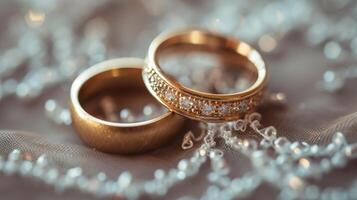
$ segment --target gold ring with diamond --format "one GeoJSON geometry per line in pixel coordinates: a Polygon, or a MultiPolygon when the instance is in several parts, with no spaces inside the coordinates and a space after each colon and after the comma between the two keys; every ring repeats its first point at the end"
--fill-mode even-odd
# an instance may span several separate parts
{"type": "Polygon", "coordinates": [[[150,46],[143,72],[143,79],[146,86],[152,95],[165,106],[170,110],[186,117],[196,120],[208,122],[217,122],[232,121],[241,118],[246,114],[254,111],[261,100],[266,86],[267,78],[267,72],[264,61],[259,53],[249,45],[241,41],[212,32],[198,29],[193,29],[189,30],[182,30],[168,33],[164,33],[155,38],[150,46]],[[178,47],[186,45],[213,52],[218,51],[226,54],[230,54],[232,59],[237,59],[244,63],[244,67],[253,73],[256,77],[255,81],[250,87],[243,91],[229,94],[217,94],[197,91],[184,86],[174,79],[164,73],[159,64],[159,58],[164,49],[175,46],[178,47]]]}

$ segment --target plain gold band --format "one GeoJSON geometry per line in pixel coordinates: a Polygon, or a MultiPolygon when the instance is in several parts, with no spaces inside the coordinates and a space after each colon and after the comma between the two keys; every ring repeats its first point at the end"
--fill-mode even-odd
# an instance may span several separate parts
{"type": "Polygon", "coordinates": [[[143,71],[143,77],[145,85],[153,96],[170,110],[186,117],[196,120],[210,122],[222,122],[235,120],[254,110],[260,102],[267,82],[267,73],[264,62],[260,55],[257,51],[247,44],[238,40],[217,34],[209,31],[192,29],[172,32],[162,34],[155,38],[151,44],[149,50],[147,57],[147,62],[143,71]],[[244,91],[231,94],[216,94],[201,92],[185,87],[166,75],[162,70],[158,62],[160,54],[165,48],[176,46],[180,47],[180,45],[191,45],[209,51],[214,51],[224,52],[232,55],[241,60],[241,62],[247,64],[246,68],[252,71],[256,74],[257,78],[253,85],[244,91]]]}
{"type": "Polygon", "coordinates": [[[78,76],[71,86],[71,113],[74,128],[83,141],[90,146],[102,151],[112,153],[122,153],[126,154],[142,152],[156,148],[166,143],[174,137],[175,137],[184,121],[184,118],[169,111],[160,116],[147,121],[131,123],[119,123],[102,120],[91,115],[84,110],[82,106],[83,100],[96,94],[102,90],[117,84],[131,84],[130,87],[134,89],[146,89],[141,76],[144,61],[142,59],[132,58],[122,58],[106,61],[98,64],[86,70],[78,76]]]}

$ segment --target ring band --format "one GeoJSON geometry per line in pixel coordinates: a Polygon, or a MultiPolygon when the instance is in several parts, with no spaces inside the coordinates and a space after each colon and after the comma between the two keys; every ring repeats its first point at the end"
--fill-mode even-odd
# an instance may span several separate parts
{"type": "Polygon", "coordinates": [[[264,62],[259,53],[246,43],[208,31],[198,30],[185,30],[168,33],[164,33],[154,39],[150,46],[147,58],[147,62],[143,71],[143,79],[146,86],[153,96],[170,110],[186,117],[196,120],[208,122],[220,122],[236,120],[253,111],[260,102],[267,82],[267,73],[264,62]],[[247,64],[248,68],[256,74],[256,81],[246,90],[241,92],[229,94],[217,94],[201,92],[188,88],[180,84],[175,80],[166,76],[159,64],[159,60],[160,52],[165,49],[176,46],[180,47],[183,45],[191,45],[206,50],[215,52],[217,51],[231,54],[242,62],[247,64]]]}
{"type": "MultiPolygon", "coordinates": [[[[132,58],[121,58],[107,61],[98,64],[86,70],[77,77],[73,83],[71,89],[71,114],[74,128],[84,142],[90,146],[102,151],[110,153],[125,153],[125,154],[141,152],[157,148],[172,139],[176,134],[184,121],[184,118],[169,111],[157,117],[146,121],[130,123],[120,123],[103,120],[95,117],[90,114],[83,108],[83,104],[91,98],[106,89],[113,89],[111,87],[120,85],[120,87],[130,87],[130,91],[134,90],[147,91],[141,77],[142,69],[144,62],[142,59],[132,58]]],[[[122,91],[114,91],[119,93],[122,91]]]]}

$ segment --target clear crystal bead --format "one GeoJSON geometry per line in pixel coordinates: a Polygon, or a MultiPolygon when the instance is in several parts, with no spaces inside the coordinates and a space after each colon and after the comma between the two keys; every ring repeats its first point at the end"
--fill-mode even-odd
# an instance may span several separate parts
{"type": "Polygon", "coordinates": [[[184,160],[180,160],[178,164],[178,169],[182,171],[186,171],[188,169],[189,163],[186,159],[182,159],[184,160]]]}
{"type": "Polygon", "coordinates": [[[286,154],[280,154],[276,157],[275,162],[278,165],[284,166],[282,165],[290,166],[293,160],[292,157],[286,154]]]}
{"type": "Polygon", "coordinates": [[[95,176],[97,177],[95,177],[98,181],[103,182],[106,180],[107,180],[107,176],[104,172],[100,172],[95,176]]]}
{"type": "Polygon", "coordinates": [[[45,179],[46,183],[54,183],[57,179],[59,175],[59,173],[57,169],[56,168],[52,168],[48,170],[45,176],[45,179]]]}
{"type": "Polygon", "coordinates": [[[243,142],[243,148],[245,151],[252,152],[256,150],[258,146],[256,141],[252,139],[244,139],[243,142]]]}
{"type": "Polygon", "coordinates": [[[302,190],[304,186],[304,182],[303,181],[300,177],[292,175],[292,177],[291,175],[288,179],[288,184],[290,187],[292,189],[296,191],[300,191],[302,190]]]}
{"type": "Polygon", "coordinates": [[[9,160],[11,161],[15,161],[21,159],[21,151],[19,149],[15,149],[12,151],[11,152],[8,157],[9,160]]]}
{"type": "Polygon", "coordinates": [[[297,141],[293,142],[290,146],[290,149],[293,155],[297,157],[298,157],[303,154],[303,151],[304,147],[301,142],[297,141]]]}
{"type": "Polygon", "coordinates": [[[228,134],[232,133],[232,125],[228,123],[223,124],[220,128],[220,131],[224,134],[228,134]]]}
{"type": "Polygon", "coordinates": [[[324,82],[320,83],[320,87],[322,87],[322,89],[328,92],[334,92],[339,90],[343,87],[345,80],[344,76],[342,76],[342,74],[335,71],[329,70],[328,70],[324,73],[323,77],[323,81],[324,82]]]}
{"type": "Polygon", "coordinates": [[[234,126],[233,126],[235,130],[242,131],[244,132],[246,129],[246,124],[245,120],[239,119],[234,123],[234,126]]]}
{"type": "Polygon", "coordinates": [[[17,168],[17,166],[15,162],[12,161],[8,161],[4,163],[3,170],[4,173],[10,175],[16,172],[17,168]]]}
{"type": "Polygon", "coordinates": [[[156,171],[155,169],[154,175],[155,179],[159,179],[160,180],[164,178],[165,176],[165,171],[161,169],[157,169],[156,171]]]}
{"type": "Polygon", "coordinates": [[[68,109],[64,109],[60,112],[59,116],[58,116],[61,123],[62,124],[66,125],[70,125],[72,123],[70,111],[68,109]]]}
{"type": "Polygon", "coordinates": [[[357,144],[352,144],[348,145],[346,148],[345,146],[344,152],[346,156],[347,157],[351,159],[355,159],[357,156],[357,144]]]}
{"type": "Polygon", "coordinates": [[[260,146],[264,148],[268,148],[272,146],[272,141],[264,138],[264,140],[263,138],[260,142],[260,146]]]}
{"type": "Polygon", "coordinates": [[[338,150],[338,146],[334,143],[330,143],[330,145],[329,143],[325,149],[326,153],[330,155],[331,155],[337,152],[338,150]]]}
{"type": "Polygon", "coordinates": [[[56,110],[57,106],[57,105],[56,101],[52,99],[48,99],[45,104],[45,106],[44,106],[47,113],[51,115],[56,110]]]}
{"type": "Polygon", "coordinates": [[[311,146],[310,147],[310,152],[309,153],[313,154],[311,155],[316,155],[320,153],[320,147],[318,145],[314,144],[311,146]]]}
{"type": "Polygon", "coordinates": [[[32,173],[33,176],[38,177],[42,177],[44,175],[45,171],[44,167],[37,165],[36,164],[33,168],[32,173]]]}
{"type": "Polygon", "coordinates": [[[186,173],[182,171],[178,171],[176,175],[177,179],[180,180],[184,180],[186,177],[186,173]]]}
{"type": "Polygon", "coordinates": [[[325,172],[326,172],[330,171],[331,167],[331,163],[329,159],[325,158],[321,160],[320,163],[320,168],[325,172]]]}
{"type": "Polygon", "coordinates": [[[300,164],[298,165],[305,169],[309,169],[311,165],[311,161],[309,159],[305,158],[300,158],[298,163],[300,164]]]}
{"type": "Polygon", "coordinates": [[[290,143],[290,141],[285,137],[281,137],[277,138],[274,142],[274,147],[275,147],[277,151],[282,152],[287,151],[289,147],[290,143]]]}
{"type": "Polygon", "coordinates": [[[20,166],[20,169],[19,170],[22,175],[28,175],[31,171],[33,167],[33,166],[32,162],[28,161],[23,161],[20,166]]]}
{"type": "Polygon", "coordinates": [[[223,152],[223,151],[216,149],[212,150],[209,152],[209,157],[212,159],[218,159],[222,158],[224,153],[223,152]]]}
{"type": "Polygon", "coordinates": [[[248,118],[248,122],[251,123],[253,123],[255,121],[261,122],[260,121],[262,117],[261,114],[255,112],[250,114],[249,114],[248,118]]]}
{"type": "Polygon", "coordinates": [[[228,174],[229,170],[228,166],[225,160],[223,159],[215,159],[217,160],[212,160],[211,165],[213,170],[219,172],[221,174],[228,174]]]}
{"type": "Polygon", "coordinates": [[[76,178],[82,175],[82,169],[79,167],[74,167],[76,168],[72,168],[67,171],[67,176],[71,177],[72,178],[76,178]]]}
{"type": "Polygon", "coordinates": [[[274,128],[276,127],[270,126],[266,128],[265,127],[263,134],[268,138],[271,140],[275,139],[277,135],[277,130],[274,128]]]}
{"type": "Polygon", "coordinates": [[[36,165],[41,166],[39,167],[44,167],[48,165],[49,163],[49,162],[46,155],[44,154],[42,154],[42,155],[38,157],[36,161],[36,165]]]}
{"type": "Polygon", "coordinates": [[[339,43],[338,43],[334,41],[330,41],[326,43],[324,47],[324,53],[327,58],[332,60],[336,59],[341,55],[342,49],[339,43]]]}
{"type": "Polygon", "coordinates": [[[319,195],[319,188],[317,186],[313,185],[310,185],[306,187],[304,191],[306,199],[311,199],[309,200],[318,199],[319,195]]]}
{"type": "Polygon", "coordinates": [[[344,167],[346,165],[347,161],[347,160],[344,154],[340,152],[339,152],[335,154],[334,154],[331,159],[331,163],[335,166],[338,167],[344,167]]]}
{"type": "Polygon", "coordinates": [[[130,185],[132,180],[132,176],[130,172],[126,171],[122,173],[118,178],[118,186],[121,188],[126,188],[130,185]]]}
{"type": "Polygon", "coordinates": [[[338,132],[334,134],[332,140],[334,143],[335,144],[338,146],[343,146],[347,144],[347,142],[343,133],[339,132],[338,132]]]}
{"type": "Polygon", "coordinates": [[[264,166],[268,163],[268,156],[265,151],[257,150],[259,151],[254,151],[252,154],[252,160],[254,165],[257,166],[263,167],[264,166]]]}
{"type": "Polygon", "coordinates": [[[276,170],[276,168],[272,166],[264,166],[260,168],[259,168],[262,173],[263,171],[263,177],[268,180],[268,181],[273,182],[280,179],[282,175],[280,172],[281,171],[276,170]]]}

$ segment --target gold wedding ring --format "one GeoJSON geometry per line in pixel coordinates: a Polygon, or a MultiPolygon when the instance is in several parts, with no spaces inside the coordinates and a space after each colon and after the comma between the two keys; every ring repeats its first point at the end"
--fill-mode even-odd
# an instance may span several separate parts
{"type": "Polygon", "coordinates": [[[114,91],[119,94],[126,95],[132,91],[146,92],[147,91],[141,77],[142,69],[144,65],[144,61],[136,58],[123,58],[106,61],[98,64],[86,70],[77,77],[73,83],[71,89],[71,110],[73,125],[80,137],[90,146],[102,151],[112,153],[137,153],[157,148],[167,142],[174,137],[179,130],[184,121],[184,118],[169,111],[157,117],[146,121],[130,123],[124,123],[112,122],[101,119],[89,114],[83,106],[84,103],[97,95],[101,92],[108,89],[116,89],[112,87],[120,86],[122,88],[126,88],[125,92],[120,89],[114,91]]]}
{"type": "Polygon", "coordinates": [[[236,120],[253,111],[260,102],[267,82],[267,73],[264,61],[258,52],[249,45],[238,40],[207,31],[192,29],[161,34],[153,40],[150,46],[147,57],[147,62],[143,71],[143,77],[145,85],[153,96],[170,110],[186,117],[196,120],[208,122],[220,122],[236,120]],[[184,86],[179,83],[174,79],[165,74],[159,64],[159,58],[164,49],[171,47],[178,47],[187,45],[204,50],[214,52],[219,52],[229,55],[231,59],[236,59],[243,63],[245,68],[255,74],[256,80],[249,88],[241,92],[226,94],[216,94],[197,91],[184,86]]]}

